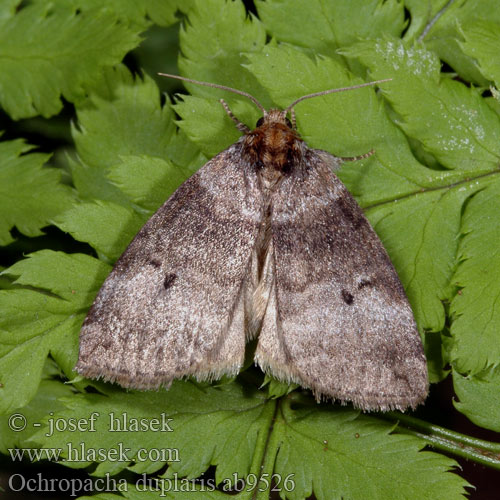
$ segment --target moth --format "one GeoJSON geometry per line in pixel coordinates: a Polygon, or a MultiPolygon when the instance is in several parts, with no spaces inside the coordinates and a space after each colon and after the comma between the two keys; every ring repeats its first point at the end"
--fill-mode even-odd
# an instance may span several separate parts
{"type": "Polygon", "coordinates": [[[310,94],[296,100],[284,110],[266,109],[251,95],[235,89],[172,75],[163,75],[194,83],[225,89],[250,98],[263,113],[253,131],[237,120],[222,99],[223,106],[244,135],[235,143],[216,156],[176,190],[143,227],[129,245],[102,286],[81,328],[77,372],[86,377],[116,382],[124,387],[146,390],[170,386],[172,380],[190,376],[203,381],[237,374],[244,363],[246,342],[256,338],[255,363],[281,381],[294,382],[311,389],[317,400],[332,399],[368,411],[414,408],[426,398],[428,387],[426,360],[414,317],[401,283],[387,253],[359,206],[335,173],[343,161],[368,157],[341,158],[307,146],[296,131],[294,106],[304,99],[382,82],[375,82],[310,94]]]}

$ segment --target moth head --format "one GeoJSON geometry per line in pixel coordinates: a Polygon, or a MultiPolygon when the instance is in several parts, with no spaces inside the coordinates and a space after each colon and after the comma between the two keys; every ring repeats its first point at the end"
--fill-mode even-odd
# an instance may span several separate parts
{"type": "Polygon", "coordinates": [[[291,129],[295,128],[292,123],[288,118],[285,113],[286,112],[276,109],[271,109],[265,113],[256,123],[256,128],[266,125],[275,124],[280,124],[287,127],[291,129]]]}

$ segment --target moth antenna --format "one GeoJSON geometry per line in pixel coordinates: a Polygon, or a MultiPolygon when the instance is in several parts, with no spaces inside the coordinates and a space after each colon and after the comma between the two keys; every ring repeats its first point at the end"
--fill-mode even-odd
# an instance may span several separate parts
{"type": "Polygon", "coordinates": [[[387,82],[392,80],[392,77],[387,79],[379,80],[353,86],[327,90],[313,93],[303,96],[299,98],[290,104],[284,111],[286,113],[291,112],[291,111],[295,105],[304,100],[310,98],[329,94],[339,92],[361,88],[387,82]]]}
{"type": "Polygon", "coordinates": [[[262,111],[264,115],[268,112],[266,110],[257,99],[248,93],[226,86],[213,83],[200,81],[176,75],[160,73],[158,75],[179,80],[184,81],[191,83],[209,87],[216,88],[227,91],[246,97],[252,101],[262,111]]]}
{"type": "Polygon", "coordinates": [[[246,133],[250,132],[250,129],[246,125],[239,121],[237,117],[233,114],[228,105],[224,100],[225,99],[220,99],[220,101],[219,101],[228,115],[233,121],[236,125],[236,126],[241,132],[246,133]]]}
{"type": "Polygon", "coordinates": [[[292,108],[290,111],[290,112],[292,127],[295,131],[297,129],[296,124],[296,119],[295,110],[292,108]]]}

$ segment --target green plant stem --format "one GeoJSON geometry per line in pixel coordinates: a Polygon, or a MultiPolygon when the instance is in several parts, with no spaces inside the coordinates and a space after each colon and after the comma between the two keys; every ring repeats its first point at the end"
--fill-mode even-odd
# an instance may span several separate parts
{"type": "Polygon", "coordinates": [[[255,448],[255,451],[250,469],[250,473],[259,479],[253,490],[247,492],[236,497],[242,499],[260,500],[269,499],[270,487],[264,488],[265,484],[259,480],[265,472],[270,475],[264,476],[270,479],[273,473],[274,461],[277,450],[274,450],[273,436],[277,433],[273,433],[273,427],[278,409],[278,400],[269,400],[266,404],[264,411],[268,421],[267,432],[258,435],[255,448]]]}
{"type": "Polygon", "coordinates": [[[254,493],[252,500],[268,500],[269,498],[272,485],[271,479],[273,475],[276,457],[278,452],[280,435],[274,428],[276,421],[277,412],[279,411],[279,400],[275,400],[275,411],[273,417],[272,426],[270,429],[268,439],[266,445],[266,450],[260,469],[260,477],[265,477],[268,482],[268,487],[264,489],[264,483],[260,483],[254,493]]]}
{"type": "Polygon", "coordinates": [[[394,412],[388,412],[384,417],[398,422],[398,426],[396,432],[404,434],[414,435],[422,439],[435,448],[467,459],[487,466],[496,469],[500,469],[500,444],[478,439],[449,430],[419,419],[406,415],[394,412]]]}

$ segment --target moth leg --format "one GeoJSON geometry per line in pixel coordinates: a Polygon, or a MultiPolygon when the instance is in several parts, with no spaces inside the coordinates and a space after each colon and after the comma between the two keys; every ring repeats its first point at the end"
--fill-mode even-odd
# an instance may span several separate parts
{"type": "Polygon", "coordinates": [[[376,152],[373,149],[368,152],[364,154],[356,156],[350,157],[339,157],[341,161],[345,162],[348,161],[355,161],[367,158],[371,156],[376,152]]]}
{"type": "Polygon", "coordinates": [[[339,170],[343,163],[347,161],[355,161],[367,158],[374,154],[375,151],[373,150],[361,155],[352,157],[337,157],[323,150],[316,149],[311,151],[314,151],[325,164],[329,167],[332,172],[339,170]]]}
{"type": "Polygon", "coordinates": [[[245,133],[249,133],[250,131],[249,127],[248,127],[237,119],[232,112],[227,104],[224,100],[225,99],[220,99],[219,103],[220,102],[228,115],[236,125],[236,126],[241,132],[245,133]]]}

